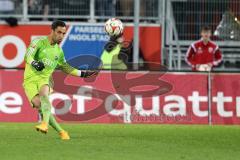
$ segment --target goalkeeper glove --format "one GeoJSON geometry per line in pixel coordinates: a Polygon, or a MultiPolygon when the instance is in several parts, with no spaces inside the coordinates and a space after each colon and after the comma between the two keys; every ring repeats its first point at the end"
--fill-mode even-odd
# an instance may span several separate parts
{"type": "Polygon", "coordinates": [[[107,52],[111,52],[117,45],[122,43],[123,40],[122,35],[121,33],[120,35],[116,36],[111,36],[109,41],[108,42],[104,47],[104,48],[107,52]]]}
{"type": "Polygon", "coordinates": [[[31,64],[37,71],[41,71],[45,68],[44,63],[40,61],[36,61],[34,60],[31,64]]]}
{"type": "Polygon", "coordinates": [[[104,47],[104,49],[108,52],[110,52],[119,44],[115,41],[109,41],[104,47]]]}
{"type": "Polygon", "coordinates": [[[81,77],[86,78],[90,77],[97,74],[99,72],[95,71],[82,71],[81,73],[81,77]]]}

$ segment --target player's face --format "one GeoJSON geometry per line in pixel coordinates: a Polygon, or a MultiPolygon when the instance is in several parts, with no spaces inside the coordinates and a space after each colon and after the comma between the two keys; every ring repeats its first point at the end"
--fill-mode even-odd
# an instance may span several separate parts
{"type": "Polygon", "coordinates": [[[208,31],[202,31],[201,34],[203,40],[205,41],[209,41],[211,36],[211,31],[210,30],[208,31]]]}
{"type": "Polygon", "coordinates": [[[53,39],[55,43],[60,44],[64,37],[66,33],[66,27],[59,27],[61,26],[57,27],[54,31],[53,29],[53,39]]]}

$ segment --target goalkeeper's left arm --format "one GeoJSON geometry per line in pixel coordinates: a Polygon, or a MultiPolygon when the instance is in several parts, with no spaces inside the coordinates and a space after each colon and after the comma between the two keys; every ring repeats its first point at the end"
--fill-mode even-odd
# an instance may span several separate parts
{"type": "Polygon", "coordinates": [[[97,73],[96,71],[79,70],[71,66],[66,62],[65,62],[61,64],[60,67],[61,70],[66,73],[74,76],[77,76],[85,78],[98,74],[97,73]]]}
{"type": "Polygon", "coordinates": [[[97,73],[96,71],[84,70],[79,70],[73,67],[66,62],[63,51],[62,52],[61,56],[58,62],[58,64],[61,70],[66,73],[71,75],[85,78],[98,74],[97,73]]]}
{"type": "Polygon", "coordinates": [[[67,62],[63,63],[60,65],[60,69],[64,72],[71,75],[76,76],[81,76],[82,72],[83,71],[74,68],[67,63],[65,63],[67,62]]]}

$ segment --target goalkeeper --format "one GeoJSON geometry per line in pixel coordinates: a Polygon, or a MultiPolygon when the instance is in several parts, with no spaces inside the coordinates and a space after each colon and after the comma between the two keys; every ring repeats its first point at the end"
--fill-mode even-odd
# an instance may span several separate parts
{"type": "Polygon", "coordinates": [[[74,76],[84,77],[88,77],[97,73],[93,71],[84,71],[78,70],[74,68],[67,64],[62,50],[59,46],[66,32],[66,23],[57,20],[52,23],[50,35],[33,40],[27,50],[25,57],[26,64],[25,68],[24,77],[24,81],[23,86],[26,94],[32,106],[37,109],[40,114],[42,118],[42,122],[36,126],[36,130],[47,134],[49,125],[53,127],[59,134],[61,139],[66,140],[70,139],[70,137],[66,131],[58,124],[54,117],[51,113],[51,104],[49,98],[51,92],[53,87],[50,82],[50,78],[56,67],[60,67],[63,71],[74,76]]]}

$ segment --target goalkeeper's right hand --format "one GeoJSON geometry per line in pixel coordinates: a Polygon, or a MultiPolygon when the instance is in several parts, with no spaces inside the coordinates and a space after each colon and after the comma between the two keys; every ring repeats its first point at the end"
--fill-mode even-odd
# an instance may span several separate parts
{"type": "Polygon", "coordinates": [[[90,77],[98,74],[98,71],[93,71],[87,70],[89,71],[83,71],[81,72],[81,76],[79,77],[88,78],[90,77]]]}
{"type": "Polygon", "coordinates": [[[116,36],[111,36],[110,39],[104,47],[104,48],[107,52],[111,52],[117,45],[122,43],[123,41],[123,37],[121,33],[120,35],[116,36]]]}
{"type": "Polygon", "coordinates": [[[37,71],[41,71],[45,68],[44,63],[40,61],[36,61],[34,60],[31,64],[37,71]]]}

